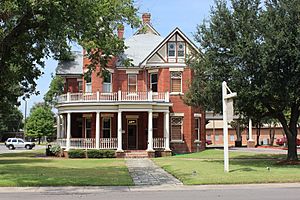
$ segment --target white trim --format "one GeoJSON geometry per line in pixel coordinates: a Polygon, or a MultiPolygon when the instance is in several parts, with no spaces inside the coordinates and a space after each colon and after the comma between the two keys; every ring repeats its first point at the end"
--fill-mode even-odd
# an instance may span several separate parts
{"type": "Polygon", "coordinates": [[[150,90],[155,93],[159,92],[158,91],[158,82],[159,78],[158,77],[158,73],[157,72],[155,73],[151,73],[149,74],[150,78],[150,90]],[[153,83],[152,80],[152,76],[155,75],[157,76],[157,79],[156,83],[153,83]],[[153,91],[153,87],[151,86],[154,84],[156,84],[156,91],[153,91]]]}
{"type": "Polygon", "coordinates": [[[156,35],[160,36],[160,34],[153,28],[155,27],[152,27],[149,23],[145,23],[144,25],[143,23],[143,26],[137,30],[134,34],[134,35],[141,34],[138,32],[146,26],[148,26],[156,35]]]}
{"type": "Polygon", "coordinates": [[[126,69],[126,74],[139,74],[139,70],[137,69],[126,69]]]}
{"type": "MultiPolygon", "coordinates": [[[[201,121],[200,117],[195,117],[194,120],[195,122],[197,120],[198,121],[197,136],[196,140],[193,142],[200,141],[201,127],[201,121]]],[[[196,131],[196,123],[194,126],[194,131],[196,131]]]]}
{"type": "Polygon", "coordinates": [[[170,116],[173,117],[184,117],[184,113],[170,113],[170,116]]]}
{"type": "Polygon", "coordinates": [[[152,63],[148,64],[145,64],[140,66],[151,67],[164,67],[168,68],[177,67],[187,67],[187,64],[183,63],[152,63]]]}
{"type": "Polygon", "coordinates": [[[171,138],[170,136],[171,140],[171,143],[183,143],[183,133],[184,127],[183,129],[184,121],[183,122],[184,118],[181,116],[173,116],[171,115],[170,117],[171,121],[170,119],[171,123],[170,122],[171,126],[171,138]],[[172,140],[173,135],[172,134],[172,129],[173,125],[172,122],[172,118],[181,118],[182,122],[181,126],[181,130],[180,139],[178,140],[172,140]]]}
{"type": "Polygon", "coordinates": [[[159,69],[148,69],[148,72],[149,74],[154,73],[158,73],[159,71],[159,69]]]}
{"type": "Polygon", "coordinates": [[[175,71],[179,71],[183,72],[184,70],[184,68],[169,68],[170,73],[171,72],[175,71]]]}
{"type": "Polygon", "coordinates": [[[194,117],[197,117],[201,118],[202,116],[202,114],[200,113],[194,113],[194,117]]]}
{"type": "Polygon", "coordinates": [[[110,73],[114,73],[114,69],[106,68],[106,70],[110,72],[110,73]]]}
{"type": "Polygon", "coordinates": [[[158,118],[159,117],[159,113],[153,113],[153,118],[158,118]]]}
{"type": "Polygon", "coordinates": [[[134,75],[136,80],[135,87],[135,92],[132,93],[136,93],[137,91],[138,83],[137,74],[131,74],[131,73],[127,75],[127,91],[130,92],[129,87],[129,77],[130,75],[134,75]]]}
{"type": "Polygon", "coordinates": [[[129,120],[136,120],[136,123],[135,124],[131,124],[131,125],[135,125],[136,127],[136,138],[135,145],[135,149],[138,149],[138,120],[137,118],[133,118],[129,119],[131,118],[125,118],[127,119],[126,121],[127,125],[126,129],[127,127],[127,149],[131,149],[129,147],[129,143],[128,128],[129,124],[128,123],[129,120]]]}
{"type": "Polygon", "coordinates": [[[184,93],[180,92],[171,92],[170,94],[171,96],[178,95],[184,95],[184,93]]]}
{"type": "Polygon", "coordinates": [[[82,78],[77,78],[77,82],[80,81],[82,82],[82,78]]]}
{"type": "Polygon", "coordinates": [[[138,119],[139,117],[139,115],[126,115],[126,119],[138,119]]]}

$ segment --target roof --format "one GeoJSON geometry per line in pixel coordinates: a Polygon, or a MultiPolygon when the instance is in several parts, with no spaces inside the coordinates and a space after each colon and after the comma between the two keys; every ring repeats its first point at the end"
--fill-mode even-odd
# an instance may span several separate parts
{"type": "MultiPolygon", "coordinates": [[[[139,66],[144,59],[159,45],[164,38],[158,35],[151,33],[146,33],[144,34],[137,34],[129,38],[124,41],[127,48],[126,50],[125,48],[123,55],[120,56],[121,59],[130,59],[132,64],[135,66],[139,66]]],[[[120,62],[118,64],[120,67],[120,62]]]]}
{"type": "Polygon", "coordinates": [[[72,53],[74,56],[74,60],[68,61],[59,61],[58,65],[56,69],[56,74],[59,75],[82,75],[83,73],[83,56],[82,52],[77,51],[73,51],[72,53]]]}

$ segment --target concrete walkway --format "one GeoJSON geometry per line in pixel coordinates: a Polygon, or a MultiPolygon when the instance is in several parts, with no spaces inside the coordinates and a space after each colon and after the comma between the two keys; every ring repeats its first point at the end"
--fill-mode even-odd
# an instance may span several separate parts
{"type": "Polygon", "coordinates": [[[136,186],[149,185],[182,185],[182,183],[177,179],[170,174],[165,171],[161,168],[154,164],[151,160],[147,158],[142,158],[144,159],[138,158],[139,159],[133,158],[135,159],[126,159],[126,164],[128,168],[130,174],[136,186]]]}

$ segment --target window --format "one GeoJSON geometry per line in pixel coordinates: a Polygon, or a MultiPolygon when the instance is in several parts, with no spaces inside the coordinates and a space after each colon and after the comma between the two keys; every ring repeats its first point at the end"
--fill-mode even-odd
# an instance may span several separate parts
{"type": "Polygon", "coordinates": [[[185,44],[182,42],[178,42],[177,47],[177,53],[178,57],[185,57],[185,44]]]}
{"type": "Polygon", "coordinates": [[[153,124],[153,128],[152,126],[153,130],[153,137],[156,138],[158,137],[158,117],[153,117],[153,122],[152,120],[153,124]]]}
{"type": "Polygon", "coordinates": [[[150,74],[150,89],[154,92],[158,92],[158,74],[154,73],[156,74],[150,74]]]}
{"type": "Polygon", "coordinates": [[[102,127],[103,131],[103,138],[110,138],[111,136],[111,118],[103,118],[103,122],[102,126],[103,128],[102,127]]]}
{"type": "Polygon", "coordinates": [[[13,139],[12,141],[13,143],[17,143],[17,139],[13,139]]]}
{"type": "Polygon", "coordinates": [[[211,135],[207,135],[206,138],[206,140],[211,140],[211,135]]]}
{"type": "Polygon", "coordinates": [[[234,135],[230,135],[230,141],[234,141],[235,140],[234,135]]]}
{"type": "Polygon", "coordinates": [[[175,57],[175,55],[176,43],[174,42],[169,42],[168,45],[168,56],[171,57],[175,57]]]}
{"type": "Polygon", "coordinates": [[[91,118],[85,118],[85,138],[91,138],[91,118]]]}
{"type": "Polygon", "coordinates": [[[128,92],[133,93],[137,92],[137,75],[135,74],[128,74],[128,92]]]}
{"type": "Polygon", "coordinates": [[[171,140],[174,141],[181,141],[182,139],[182,132],[183,118],[181,117],[172,117],[171,120],[171,140]]]}
{"type": "Polygon", "coordinates": [[[110,73],[106,74],[103,78],[103,91],[104,93],[108,93],[112,92],[112,75],[113,74],[110,73]]]}
{"type": "Polygon", "coordinates": [[[24,141],[20,139],[18,139],[18,143],[24,143],[24,141]]]}
{"type": "Polygon", "coordinates": [[[171,72],[171,92],[180,93],[182,92],[182,72],[176,71],[175,72],[171,72]]]}
{"type": "Polygon", "coordinates": [[[195,118],[195,137],[198,142],[200,139],[200,118],[195,118]]]}
{"type": "Polygon", "coordinates": [[[91,74],[89,74],[87,75],[85,81],[86,79],[86,85],[85,92],[87,93],[91,93],[92,91],[92,85],[91,80],[92,82],[91,78],[91,74]]]}
{"type": "Polygon", "coordinates": [[[83,92],[83,86],[82,81],[78,81],[78,92],[81,93],[83,92]]]}
{"type": "Polygon", "coordinates": [[[219,135],[215,135],[215,141],[219,141],[219,135]]]}

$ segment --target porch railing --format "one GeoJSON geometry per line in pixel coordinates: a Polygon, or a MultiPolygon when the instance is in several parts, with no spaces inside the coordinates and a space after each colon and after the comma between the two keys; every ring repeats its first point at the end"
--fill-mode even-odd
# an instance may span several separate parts
{"type": "Polygon", "coordinates": [[[104,93],[100,92],[92,93],[69,93],[61,95],[57,98],[58,102],[58,103],[75,102],[121,102],[144,101],[166,102],[169,102],[169,93],[167,92],[155,92],[155,93],[151,91],[147,92],[125,92],[117,91],[119,92],[104,93]]]}
{"type": "MultiPolygon", "coordinates": [[[[71,138],[70,141],[70,148],[73,149],[96,149],[96,142],[95,138],[71,138]]],[[[100,149],[117,149],[117,138],[100,138],[100,149]]],[[[67,146],[67,139],[57,139],[56,142],[58,144],[63,148],[66,148],[67,146]]]]}
{"type": "Polygon", "coordinates": [[[165,148],[165,142],[164,138],[153,138],[153,148],[156,149],[160,149],[165,148]]]}

